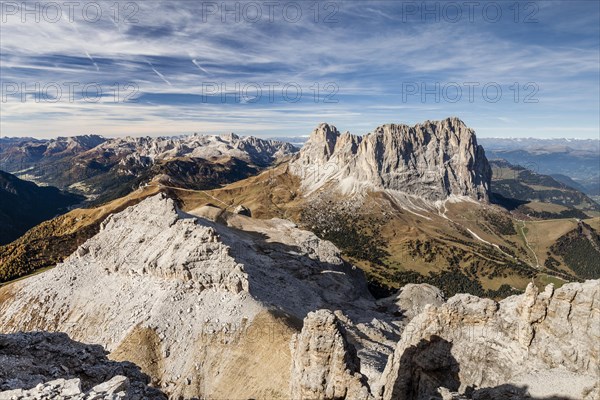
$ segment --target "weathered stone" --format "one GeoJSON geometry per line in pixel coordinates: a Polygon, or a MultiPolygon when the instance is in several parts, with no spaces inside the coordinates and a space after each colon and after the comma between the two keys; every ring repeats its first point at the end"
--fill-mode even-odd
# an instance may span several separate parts
{"type": "Polygon", "coordinates": [[[32,400],[43,399],[107,399],[126,398],[136,400],[165,400],[166,396],[159,391],[149,386],[149,377],[140,371],[139,367],[129,362],[119,362],[110,360],[106,357],[107,352],[100,346],[81,343],[71,340],[65,333],[37,332],[0,335],[0,400],[16,398],[32,400]]]}
{"type": "Polygon", "coordinates": [[[509,297],[499,303],[469,295],[456,295],[440,306],[429,306],[406,326],[400,341],[383,374],[382,393],[383,399],[428,399],[442,386],[462,394],[470,388],[481,388],[477,398],[513,398],[491,395],[493,388],[504,385],[502,389],[507,396],[511,388],[523,395],[522,387],[527,387],[528,395],[542,397],[561,396],[592,400],[598,392],[597,384],[600,334],[600,290],[598,281],[588,281],[584,283],[570,283],[556,290],[549,285],[541,294],[531,283],[523,295],[509,297]]]}
{"type": "Polygon", "coordinates": [[[304,190],[310,193],[329,183],[346,193],[367,190],[394,190],[433,201],[446,199],[450,196],[466,196],[483,201],[489,201],[491,170],[482,147],[478,145],[473,131],[457,118],[449,118],[441,121],[429,121],[413,126],[390,124],[379,127],[373,132],[361,137],[348,133],[340,134],[335,127],[325,124],[319,125],[300,152],[290,164],[290,171],[301,178],[304,190]]]}
{"type": "Polygon", "coordinates": [[[334,313],[328,310],[321,310],[309,313],[304,320],[304,325],[301,333],[295,335],[291,342],[292,356],[292,369],[291,373],[290,398],[295,399],[334,399],[363,400],[372,399],[365,377],[360,372],[360,362],[352,345],[346,341],[343,328],[334,313]]]}

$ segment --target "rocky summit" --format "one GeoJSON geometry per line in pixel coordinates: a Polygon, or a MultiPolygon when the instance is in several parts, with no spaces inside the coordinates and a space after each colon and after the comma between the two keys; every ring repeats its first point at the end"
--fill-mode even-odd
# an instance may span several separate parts
{"type": "Polygon", "coordinates": [[[341,134],[333,125],[321,124],[316,128],[298,155],[290,164],[290,170],[302,179],[304,189],[311,193],[325,186],[331,186],[345,193],[354,193],[366,190],[392,190],[434,201],[446,199],[451,196],[465,196],[487,202],[490,194],[491,170],[482,147],[478,145],[474,131],[457,118],[449,118],[441,121],[428,121],[414,126],[391,124],[381,126],[365,136],[352,135],[348,132],[341,134]]]}
{"type": "Polygon", "coordinates": [[[556,289],[551,285],[541,292],[531,284],[525,293],[499,302],[459,293],[446,301],[441,291],[430,285],[407,285],[392,297],[376,300],[369,293],[363,272],[342,259],[337,247],[283,219],[261,220],[207,206],[183,212],[174,200],[160,193],[105,219],[100,231],[54,269],[0,288],[0,399],[114,399],[118,398],[299,399],[429,400],[434,399],[597,399],[600,328],[600,282],[570,283],[556,289]]]}
{"type": "Polygon", "coordinates": [[[499,302],[463,294],[456,295],[441,305],[429,305],[407,325],[383,375],[382,392],[378,394],[384,399],[424,399],[443,392],[450,400],[452,392],[466,394],[475,399],[519,399],[523,398],[600,399],[599,373],[600,351],[600,281],[587,281],[583,283],[572,283],[555,290],[550,284],[541,292],[531,283],[523,295],[513,296],[499,302]]]}
{"type": "MultiPolygon", "coordinates": [[[[362,373],[376,382],[399,335],[401,322],[380,311],[368,291],[362,272],[342,260],[336,247],[284,220],[257,220],[232,212],[225,224],[181,212],[170,198],[159,194],[108,218],[97,235],[80,246],[73,255],[50,271],[0,288],[0,333],[41,330],[66,332],[72,340],[103,346],[114,360],[135,362],[165,394],[175,398],[193,398],[204,394],[210,398],[287,398],[289,391],[292,335],[299,332],[304,317],[313,310],[326,309],[338,310],[347,332],[351,333],[362,362],[362,373]],[[241,380],[249,382],[247,386],[233,384],[241,380]]],[[[209,215],[205,207],[196,214],[209,215]]]]}

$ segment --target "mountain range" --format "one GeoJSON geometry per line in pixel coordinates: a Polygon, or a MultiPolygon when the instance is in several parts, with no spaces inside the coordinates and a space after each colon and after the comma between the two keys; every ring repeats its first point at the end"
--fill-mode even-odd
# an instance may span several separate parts
{"type": "Polygon", "coordinates": [[[0,139],[0,169],[40,184],[53,186],[86,196],[89,204],[99,204],[124,196],[157,176],[164,182],[195,189],[209,189],[253,175],[262,169],[287,157],[295,151],[294,147],[287,143],[249,137],[241,138],[234,134],[219,135],[196,135],[164,138],[132,137],[109,139],[93,135],[45,140],[25,139],[0,139]]]}
{"type": "MultiPolygon", "coordinates": [[[[489,159],[503,159],[513,164],[531,170],[536,173],[557,176],[567,176],[569,180],[574,180],[579,187],[578,189],[591,196],[595,196],[597,202],[600,195],[600,141],[589,139],[584,140],[562,139],[515,139],[481,138],[481,142],[486,149],[489,159]]],[[[573,186],[565,181],[566,185],[573,186]]]]}
{"type": "Polygon", "coordinates": [[[600,211],[589,196],[549,176],[503,160],[491,160],[472,129],[457,117],[413,125],[386,124],[363,136],[340,132],[332,124],[319,124],[300,150],[283,142],[230,135],[109,139],[92,136],[43,141],[4,139],[0,158],[20,175],[87,195],[87,207],[75,209],[39,224],[0,249],[0,355],[0,398],[74,398],[191,399],[195,398],[342,399],[376,400],[409,399],[595,399],[599,397],[597,343],[600,339],[600,267],[600,211]],[[33,163],[22,170],[19,159],[33,163]],[[58,165],[61,172],[46,169],[58,165]]]}

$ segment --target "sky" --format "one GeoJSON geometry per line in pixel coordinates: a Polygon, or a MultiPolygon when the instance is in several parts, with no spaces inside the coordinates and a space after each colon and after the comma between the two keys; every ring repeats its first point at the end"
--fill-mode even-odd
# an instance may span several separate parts
{"type": "Polygon", "coordinates": [[[0,136],[50,137],[97,133],[105,136],[176,135],[198,132],[212,134],[228,132],[262,137],[307,135],[321,122],[333,123],[340,130],[362,135],[385,123],[416,123],[458,116],[482,137],[535,137],[598,138],[600,129],[600,1],[405,1],[268,1],[240,2],[204,1],[12,2],[3,0],[0,30],[0,136]]]}

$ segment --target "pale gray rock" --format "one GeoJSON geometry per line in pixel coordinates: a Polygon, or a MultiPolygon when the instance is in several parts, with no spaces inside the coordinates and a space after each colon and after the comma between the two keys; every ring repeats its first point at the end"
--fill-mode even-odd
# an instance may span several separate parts
{"type": "Polygon", "coordinates": [[[292,361],[290,392],[290,399],[357,400],[365,400],[372,399],[366,377],[360,373],[360,361],[353,346],[347,340],[341,323],[333,312],[328,310],[319,310],[311,313],[305,318],[302,331],[294,336],[291,343],[292,361]]]}
{"type": "Polygon", "coordinates": [[[290,164],[290,171],[302,179],[302,186],[306,193],[312,193],[329,184],[345,193],[353,193],[369,190],[391,190],[433,201],[444,200],[452,196],[464,196],[483,201],[489,201],[491,170],[482,147],[478,145],[474,131],[457,118],[449,118],[441,121],[429,121],[413,126],[390,124],[381,126],[365,136],[356,136],[349,133],[340,134],[334,126],[322,124],[314,130],[306,144],[290,164]]]}
{"type": "Polygon", "coordinates": [[[250,217],[251,215],[251,210],[246,207],[242,205],[238,205],[234,210],[233,212],[236,214],[242,215],[250,217]]]}
{"type": "Polygon", "coordinates": [[[423,311],[425,306],[429,304],[439,306],[445,301],[442,291],[436,287],[428,284],[406,284],[394,295],[384,299],[379,300],[378,303],[392,313],[399,312],[403,318],[412,319],[423,311]]]}
{"type": "Polygon", "coordinates": [[[598,373],[600,330],[600,293],[598,280],[581,283],[570,283],[556,290],[550,285],[541,294],[531,283],[524,295],[509,297],[499,303],[469,295],[456,295],[440,306],[428,306],[406,326],[401,339],[383,374],[382,393],[383,399],[429,399],[441,386],[462,394],[471,389],[481,389],[477,398],[505,398],[484,396],[493,390],[526,388],[527,395],[534,397],[562,396],[575,399],[595,399],[598,393],[598,373]]]}
{"type": "MultiPolygon", "coordinates": [[[[109,381],[99,385],[93,389],[87,392],[81,390],[79,379],[72,379],[68,380],[62,379],[58,379],[46,382],[30,389],[19,389],[8,391],[0,392],[0,400],[112,400],[129,399],[133,397],[127,394],[129,387],[129,383],[126,377],[120,376],[115,376],[109,381]],[[119,381],[118,387],[113,386],[119,381]]],[[[132,396],[141,399],[141,396],[132,396]]]]}
{"type": "Polygon", "coordinates": [[[289,380],[283,384],[270,378],[269,365],[285,362],[285,378],[289,375],[289,342],[296,326],[309,312],[323,308],[343,311],[346,317],[343,322],[352,333],[358,357],[365,360],[365,375],[376,383],[399,336],[401,325],[393,323],[394,317],[381,312],[369,293],[362,271],[345,262],[335,246],[283,219],[259,220],[229,212],[219,218],[219,223],[179,211],[173,200],[159,194],[108,218],[99,233],[85,243],[62,264],[51,270],[0,289],[0,333],[33,330],[53,330],[67,332],[74,340],[99,344],[112,353],[140,357],[154,373],[153,377],[169,396],[189,398],[204,396],[245,398],[273,393],[288,394],[289,380]],[[244,387],[231,385],[240,375],[254,378],[247,392],[240,392],[244,387]],[[263,341],[269,350],[257,357],[256,340],[263,341]],[[281,334],[255,334],[252,329],[269,332],[283,330],[281,334]],[[241,359],[252,361],[234,367],[232,363],[241,359]],[[244,348],[239,342],[246,342],[247,354],[240,354],[244,348]],[[287,321],[284,330],[277,318],[287,321]],[[137,350],[139,342],[143,343],[141,354],[137,350]],[[286,316],[268,318],[268,314],[286,316]]]}
{"type": "Polygon", "coordinates": [[[95,386],[92,389],[93,392],[98,393],[105,393],[109,395],[118,393],[126,391],[129,386],[129,378],[122,376],[116,376],[108,381],[95,386]]]}

